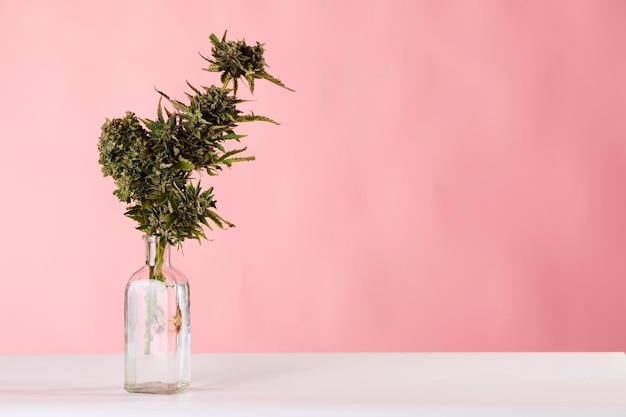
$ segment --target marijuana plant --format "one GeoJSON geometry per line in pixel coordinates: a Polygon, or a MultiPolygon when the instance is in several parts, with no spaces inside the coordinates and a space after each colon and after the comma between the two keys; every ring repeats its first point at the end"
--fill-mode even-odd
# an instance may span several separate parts
{"type": "Polygon", "coordinates": [[[245,101],[236,97],[239,82],[243,81],[253,94],[255,79],[263,79],[293,92],[279,80],[266,72],[263,44],[257,42],[255,46],[247,45],[245,41],[227,41],[225,32],[221,40],[212,33],[210,37],[212,58],[203,57],[210,65],[203,70],[221,73],[221,86],[196,87],[187,82],[191,92],[186,93],[188,102],[179,101],[158,90],[160,96],[155,119],[140,118],[130,111],[123,118],[105,119],[98,144],[103,175],[112,177],[117,187],[113,194],[128,206],[125,215],[138,223],[137,230],[159,237],[159,245],[163,250],[166,244],[180,246],[185,239],[207,239],[202,226],[212,230],[212,225],[222,228],[234,225],[217,213],[212,186],[204,190],[195,174],[217,175],[226,167],[231,167],[234,163],[254,160],[254,156],[244,156],[247,147],[227,148],[227,143],[238,142],[247,135],[236,134],[239,123],[261,121],[277,124],[274,120],[263,116],[242,113],[237,106],[245,101]],[[172,107],[163,106],[163,99],[172,107]]]}

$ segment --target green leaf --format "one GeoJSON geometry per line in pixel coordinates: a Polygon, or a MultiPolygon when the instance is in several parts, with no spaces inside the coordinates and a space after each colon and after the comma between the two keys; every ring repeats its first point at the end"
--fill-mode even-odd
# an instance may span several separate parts
{"type": "Polygon", "coordinates": [[[246,149],[247,151],[247,147],[243,147],[245,148],[236,149],[229,151],[223,154],[217,161],[222,161],[231,156],[237,154],[244,152],[246,149]]]}
{"type": "Polygon", "coordinates": [[[161,91],[157,89],[156,91],[163,97],[167,99],[169,102],[170,98],[168,95],[161,91]]]}
{"type": "Polygon", "coordinates": [[[194,92],[195,93],[199,95],[201,94],[201,92],[191,84],[187,81],[186,82],[187,84],[194,92]]]}
{"type": "Polygon", "coordinates": [[[162,107],[162,97],[160,97],[158,102],[157,115],[157,120],[162,123],[164,122],[162,107]]]}
{"type": "Polygon", "coordinates": [[[251,115],[245,115],[237,117],[236,121],[241,122],[247,122],[260,121],[272,123],[277,125],[281,124],[269,118],[264,116],[255,115],[249,114],[251,115]]]}
{"type": "Polygon", "coordinates": [[[288,87],[278,79],[274,77],[267,73],[268,72],[262,71],[264,72],[257,73],[257,77],[265,79],[273,83],[274,84],[286,89],[292,92],[296,92],[295,91],[288,87]]]}
{"type": "Polygon", "coordinates": [[[230,74],[226,72],[225,72],[221,75],[220,79],[223,85],[223,86],[227,86],[231,78],[230,74]]]}
{"type": "Polygon", "coordinates": [[[185,171],[191,171],[195,169],[195,168],[194,164],[190,161],[181,156],[180,155],[178,163],[176,164],[176,168],[185,171]]]}
{"type": "Polygon", "coordinates": [[[235,225],[227,221],[216,213],[216,212],[209,210],[207,210],[207,217],[209,217],[219,228],[224,229],[224,225],[228,226],[229,227],[235,227],[235,225]]]}
{"type": "MultiPolygon", "coordinates": [[[[212,62],[212,60],[204,56],[202,53],[198,52],[201,57],[202,58],[207,61],[210,62],[212,62]]],[[[205,68],[204,68],[202,69],[209,70],[205,68]]]]}
{"type": "Polygon", "coordinates": [[[218,138],[221,140],[233,140],[231,139],[238,140],[246,137],[249,135],[247,135],[228,134],[221,136],[218,138]]]}
{"type": "Polygon", "coordinates": [[[215,213],[210,211],[207,213],[207,217],[211,219],[220,229],[224,229],[224,226],[221,220],[220,216],[219,216],[215,213]]]}
{"type": "Polygon", "coordinates": [[[240,162],[251,161],[255,160],[255,157],[253,156],[249,156],[251,157],[243,157],[231,158],[223,160],[221,162],[229,167],[233,164],[232,163],[240,162]]]}
{"type": "Polygon", "coordinates": [[[217,38],[215,34],[210,34],[209,37],[210,40],[213,45],[217,47],[219,45],[221,45],[219,38],[217,38]]]}

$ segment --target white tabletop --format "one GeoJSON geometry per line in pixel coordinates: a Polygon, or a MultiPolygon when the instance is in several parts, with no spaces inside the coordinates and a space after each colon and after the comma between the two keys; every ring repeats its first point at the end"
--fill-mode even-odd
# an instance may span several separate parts
{"type": "Polygon", "coordinates": [[[626,417],[626,356],[622,353],[309,353],[290,354],[195,354],[192,359],[192,386],[184,393],[172,396],[126,393],[122,387],[123,358],[119,355],[51,356],[0,356],[0,416],[185,416],[235,417],[252,416],[379,416],[383,417],[404,416],[595,416],[626,417]]]}

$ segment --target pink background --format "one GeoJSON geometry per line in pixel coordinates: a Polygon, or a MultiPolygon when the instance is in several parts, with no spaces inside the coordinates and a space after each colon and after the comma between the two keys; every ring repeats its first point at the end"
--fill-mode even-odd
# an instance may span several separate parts
{"type": "Polygon", "coordinates": [[[213,242],[191,243],[173,260],[192,282],[193,351],[373,351],[626,350],[626,1],[611,1],[320,1],[44,1],[0,1],[0,151],[2,287],[0,294],[0,353],[106,353],[123,351],[123,292],[127,277],[143,263],[142,237],[122,214],[125,207],[112,196],[113,182],[101,176],[96,145],[104,117],[121,117],[127,109],[154,118],[158,88],[182,99],[186,81],[207,85],[218,81],[215,75],[199,70],[204,63],[197,52],[209,52],[208,34],[228,29],[231,37],[266,42],[270,70],[297,91],[293,93],[260,83],[252,109],[283,122],[282,126],[246,126],[247,145],[258,161],[235,167],[213,182],[221,214],[238,227],[212,234],[213,242]]]}

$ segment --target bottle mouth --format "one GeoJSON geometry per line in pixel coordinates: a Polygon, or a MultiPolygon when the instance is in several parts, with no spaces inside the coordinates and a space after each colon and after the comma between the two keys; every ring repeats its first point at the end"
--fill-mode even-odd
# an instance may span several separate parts
{"type": "Polygon", "coordinates": [[[152,235],[144,235],[143,238],[147,243],[154,243],[158,242],[158,236],[152,235]]]}

